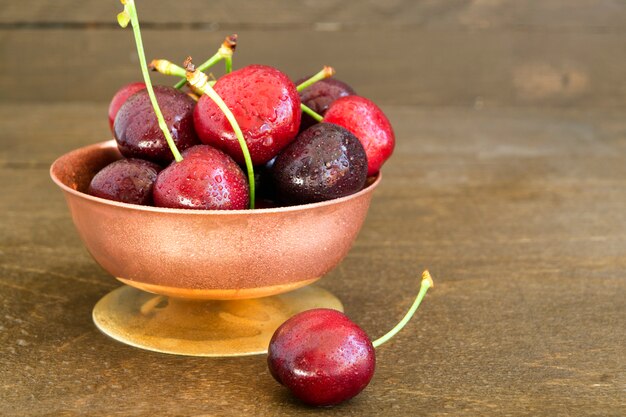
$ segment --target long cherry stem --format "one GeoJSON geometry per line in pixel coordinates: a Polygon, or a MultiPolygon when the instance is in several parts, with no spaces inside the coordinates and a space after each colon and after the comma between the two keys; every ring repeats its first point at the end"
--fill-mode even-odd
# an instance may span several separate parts
{"type": "Polygon", "coordinates": [[[152,85],[147,66],[140,30],[136,7],[133,0],[120,0],[124,7],[124,11],[118,14],[117,19],[121,27],[126,27],[130,21],[132,26],[138,55],[140,62],[141,70],[149,97],[157,118],[159,126],[163,133],[176,162],[182,161],[182,156],[178,150],[172,138],[168,127],[165,121],[157,101],[152,85]]]}
{"type": "MultiPolygon", "coordinates": [[[[216,53],[211,57],[196,68],[198,71],[203,71],[213,66],[222,60],[225,60],[225,67],[226,73],[230,73],[232,70],[232,56],[236,48],[238,35],[234,34],[225,38],[225,39],[216,53]]],[[[186,76],[182,76],[186,78],[182,78],[174,87],[178,89],[182,88],[187,82],[186,76]]]]}
{"type": "Polygon", "coordinates": [[[332,76],[335,74],[335,70],[329,66],[324,66],[324,68],[316,74],[310,78],[303,82],[297,86],[297,91],[299,92],[313,84],[319,81],[332,76]]]}
{"type": "Polygon", "coordinates": [[[429,288],[433,287],[434,284],[429,272],[426,269],[423,273],[419,292],[414,302],[404,317],[396,326],[383,336],[373,342],[373,346],[376,348],[388,341],[398,333],[410,320],[417,310],[429,288]]]}
{"type": "Polygon", "coordinates": [[[322,116],[307,106],[301,103],[300,107],[303,112],[309,115],[318,122],[320,122],[323,120],[323,116],[322,116]]]}
{"type": "Polygon", "coordinates": [[[255,187],[254,170],[249,151],[241,130],[233,114],[219,95],[208,82],[208,77],[202,72],[194,68],[189,56],[185,62],[185,67],[187,71],[187,79],[188,83],[201,91],[211,99],[221,110],[229,122],[237,138],[243,153],[246,165],[249,183],[250,193],[250,209],[254,209],[255,199],[255,187]]]}

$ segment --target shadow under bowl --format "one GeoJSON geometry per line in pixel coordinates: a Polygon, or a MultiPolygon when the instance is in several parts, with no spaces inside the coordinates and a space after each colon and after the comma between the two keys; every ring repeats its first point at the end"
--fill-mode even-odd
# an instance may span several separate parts
{"type": "Polygon", "coordinates": [[[93,197],[85,192],[92,178],[101,168],[122,157],[114,141],[110,140],[74,150],[58,158],[51,166],[50,174],[55,183],[62,189],[79,235],[95,260],[107,271],[124,283],[142,290],[173,297],[213,300],[229,300],[263,297],[290,291],[311,284],[338,265],[348,252],[364,222],[374,190],[381,180],[380,174],[359,192],[345,197],[319,203],[277,208],[229,211],[172,209],[134,205],[93,197]]]}

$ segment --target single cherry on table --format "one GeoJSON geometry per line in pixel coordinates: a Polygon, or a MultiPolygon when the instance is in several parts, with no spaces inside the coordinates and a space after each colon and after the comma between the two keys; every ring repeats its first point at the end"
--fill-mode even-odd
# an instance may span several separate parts
{"type": "Polygon", "coordinates": [[[337,404],[355,396],[367,386],[374,375],[375,365],[375,353],[374,348],[367,334],[344,314],[336,310],[328,309],[314,309],[297,314],[282,325],[274,334],[268,352],[268,365],[271,374],[278,382],[290,388],[293,394],[307,404],[324,406],[337,404]]]}
{"type": "Polygon", "coordinates": [[[370,382],[374,374],[376,362],[375,349],[395,336],[408,322],[415,313],[429,288],[434,285],[429,272],[424,270],[419,291],[412,305],[402,320],[382,337],[372,342],[367,334],[344,314],[339,311],[319,308],[302,312],[293,316],[278,328],[270,341],[267,360],[270,373],[280,383],[288,388],[294,395],[305,403],[316,406],[328,406],[338,404],[359,394],[370,382]]]}

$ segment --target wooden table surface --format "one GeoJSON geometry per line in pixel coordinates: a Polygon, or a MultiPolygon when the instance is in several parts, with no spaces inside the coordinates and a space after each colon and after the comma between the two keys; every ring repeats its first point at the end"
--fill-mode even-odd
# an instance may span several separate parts
{"type": "Polygon", "coordinates": [[[397,147],[356,244],[343,263],[319,283],[343,299],[347,314],[375,338],[385,332],[404,314],[416,292],[421,270],[429,268],[437,282],[414,319],[394,340],[377,350],[377,370],[371,385],[356,399],[331,409],[316,410],[297,403],[269,376],[264,357],[217,359],[190,358],[153,353],[122,345],[101,334],[91,322],[91,311],[98,298],[120,285],[94,263],[78,238],[62,196],[48,177],[49,163],[67,150],[110,138],[106,117],[107,101],[118,86],[139,78],[131,32],[114,27],[118,1],[31,1],[0,4],[0,213],[0,415],[258,415],[409,416],[474,415],[626,416],[626,93],[625,4],[612,1],[550,1],[428,2],[275,1],[261,2],[228,1],[175,3],[138,1],[149,58],[159,56],[180,62],[187,53],[204,59],[227,33],[238,32],[241,39],[234,66],[257,62],[275,65],[295,78],[329,64],[361,93],[380,103],[396,128],[397,147]]]}

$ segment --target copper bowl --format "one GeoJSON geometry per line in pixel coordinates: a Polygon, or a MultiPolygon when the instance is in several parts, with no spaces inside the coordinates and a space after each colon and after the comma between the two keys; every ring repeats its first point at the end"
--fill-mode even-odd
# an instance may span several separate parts
{"type": "Polygon", "coordinates": [[[170,209],[126,204],[90,196],[84,192],[95,173],[108,164],[121,158],[114,141],[110,140],[74,150],[57,159],[51,167],[51,177],[64,193],[75,225],[85,245],[97,263],[122,282],[145,291],[174,297],[221,300],[263,297],[290,291],[314,282],[339,264],[348,252],[364,222],[373,192],[380,181],[380,174],[361,191],[349,196],[324,202],[297,206],[265,209],[231,211],[170,209]]]}

